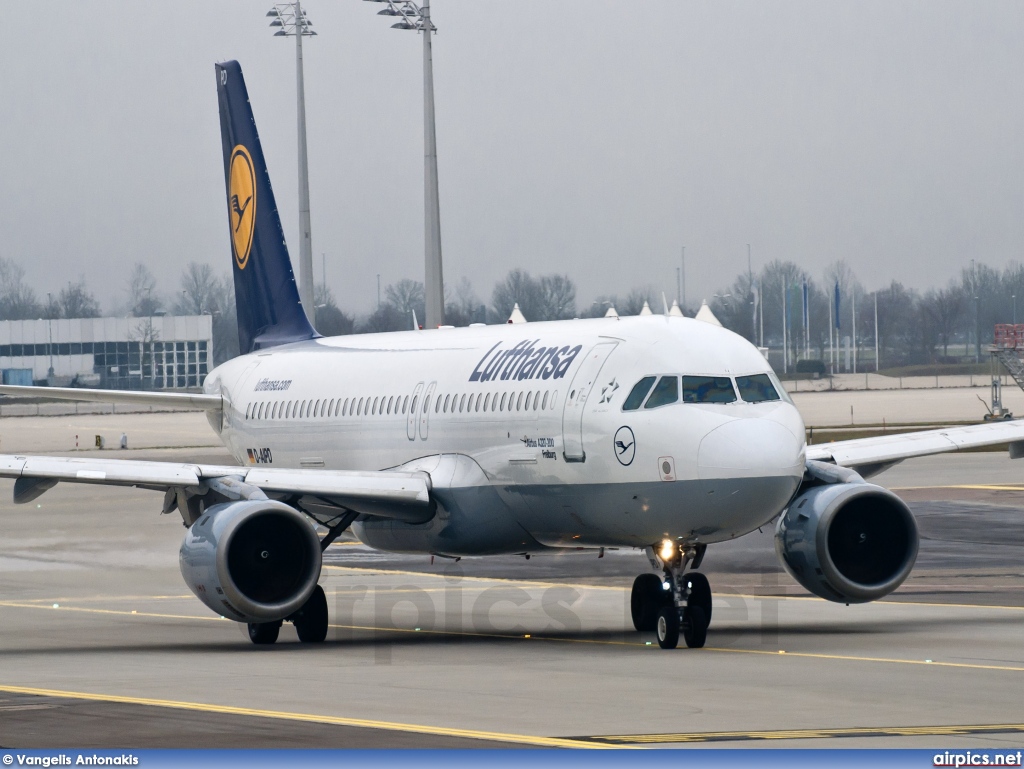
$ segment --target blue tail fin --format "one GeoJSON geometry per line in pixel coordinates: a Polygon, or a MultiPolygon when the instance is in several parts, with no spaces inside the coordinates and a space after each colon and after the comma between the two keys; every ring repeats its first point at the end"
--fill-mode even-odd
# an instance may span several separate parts
{"type": "Polygon", "coordinates": [[[215,65],[216,69],[227,199],[240,349],[242,353],[282,344],[318,337],[308,320],[302,306],[240,65],[235,60],[215,65]]]}

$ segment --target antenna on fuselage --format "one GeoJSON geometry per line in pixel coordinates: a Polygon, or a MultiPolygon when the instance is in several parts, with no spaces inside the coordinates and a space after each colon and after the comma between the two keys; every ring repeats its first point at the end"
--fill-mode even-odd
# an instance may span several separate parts
{"type": "Polygon", "coordinates": [[[669,305],[668,305],[666,296],[664,292],[662,292],[663,305],[664,309],[664,314],[667,318],[670,313],[669,305]]]}
{"type": "Polygon", "coordinates": [[[413,330],[422,330],[418,323],[416,314],[414,309],[411,310],[412,316],[413,330]]]}

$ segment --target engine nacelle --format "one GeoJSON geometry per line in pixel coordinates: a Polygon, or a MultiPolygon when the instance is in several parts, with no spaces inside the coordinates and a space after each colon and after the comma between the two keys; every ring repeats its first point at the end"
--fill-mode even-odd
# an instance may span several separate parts
{"type": "Polygon", "coordinates": [[[872,484],[857,482],[832,484],[814,487],[795,499],[780,518],[775,533],[776,552],[788,573],[809,591],[827,600],[845,603],[861,603],[876,600],[894,591],[906,579],[913,567],[918,553],[919,537],[915,519],[906,504],[889,490],[872,484]]]}
{"type": "Polygon", "coordinates": [[[231,501],[211,507],[189,528],[179,551],[179,565],[185,582],[200,600],[218,614],[242,622],[269,622],[285,619],[302,607],[317,585],[322,565],[320,542],[309,520],[302,513],[282,503],[268,500],[231,501]]]}

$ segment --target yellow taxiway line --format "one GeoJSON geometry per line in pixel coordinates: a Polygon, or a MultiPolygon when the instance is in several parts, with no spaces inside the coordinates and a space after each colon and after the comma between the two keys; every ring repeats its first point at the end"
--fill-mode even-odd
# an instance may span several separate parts
{"type": "Polygon", "coordinates": [[[268,710],[202,703],[60,690],[6,685],[0,685],[0,691],[5,693],[157,707],[227,715],[242,716],[381,730],[423,734],[558,748],[604,748],[617,746],[603,745],[581,740],[444,727],[327,715],[268,710]]]}
{"type": "Polygon", "coordinates": [[[607,744],[624,745],[690,743],[732,741],[824,739],[858,737],[920,736],[944,736],[1019,733],[1024,732],[1024,724],[986,724],[982,725],[950,725],[907,727],[875,727],[778,730],[648,734],[618,735],[604,735],[579,738],[607,744]]]}

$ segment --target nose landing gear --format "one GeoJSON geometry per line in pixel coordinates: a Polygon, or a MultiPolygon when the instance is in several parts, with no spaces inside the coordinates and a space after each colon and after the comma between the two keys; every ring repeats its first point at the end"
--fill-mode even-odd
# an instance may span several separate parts
{"type": "Polygon", "coordinates": [[[688,564],[698,567],[703,558],[706,545],[681,548],[668,541],[656,553],[652,547],[648,552],[653,564],[665,571],[664,579],[649,573],[638,576],[634,582],[631,597],[631,614],[635,628],[642,632],[655,631],[660,648],[671,649],[678,647],[680,632],[688,648],[702,648],[705,644],[707,631],[712,615],[712,593],[707,578],[699,572],[684,573],[688,564]]]}

